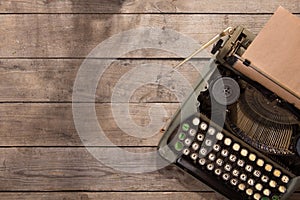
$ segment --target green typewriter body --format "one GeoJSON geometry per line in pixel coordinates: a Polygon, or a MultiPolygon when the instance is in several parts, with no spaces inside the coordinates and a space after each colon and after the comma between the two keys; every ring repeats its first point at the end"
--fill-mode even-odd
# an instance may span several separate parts
{"type": "MultiPolygon", "coordinates": [[[[268,200],[287,199],[300,185],[300,125],[299,121],[300,111],[292,105],[280,98],[260,84],[250,79],[234,69],[233,65],[243,54],[256,36],[242,27],[236,27],[232,33],[227,37],[218,41],[212,51],[213,57],[210,63],[208,72],[199,81],[196,85],[193,92],[182,105],[173,118],[159,144],[159,153],[163,158],[209,186],[214,190],[230,199],[243,199],[268,200]]],[[[249,65],[248,61],[244,60],[244,65],[249,65]]]]}

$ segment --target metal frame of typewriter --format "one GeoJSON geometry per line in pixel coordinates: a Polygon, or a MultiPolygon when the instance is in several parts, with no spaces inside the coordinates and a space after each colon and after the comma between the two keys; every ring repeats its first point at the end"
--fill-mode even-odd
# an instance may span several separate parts
{"type": "MultiPolygon", "coordinates": [[[[209,69],[206,75],[202,78],[199,81],[194,87],[194,91],[187,99],[177,111],[167,129],[159,144],[158,150],[160,155],[169,162],[174,164],[184,171],[188,171],[188,175],[189,174],[195,177],[208,185],[212,187],[218,192],[232,199],[232,198],[221,191],[216,186],[204,180],[210,177],[197,177],[197,175],[191,171],[184,168],[180,165],[178,165],[177,160],[179,157],[178,153],[174,152],[168,145],[168,140],[182,122],[184,119],[188,118],[191,114],[200,115],[200,113],[195,113],[195,108],[198,107],[199,103],[194,97],[195,94],[198,95],[203,91],[206,86],[206,82],[208,78],[219,65],[227,67],[233,71],[237,74],[243,76],[240,72],[236,71],[232,66],[237,61],[237,57],[232,55],[236,55],[241,57],[247,48],[255,38],[255,35],[242,27],[238,26],[234,30],[225,40],[219,40],[215,45],[212,51],[213,55],[214,54],[209,65],[209,69]]],[[[286,192],[281,199],[285,199],[289,197],[300,185],[300,176],[296,176],[290,181],[286,192]]],[[[249,64],[247,60],[244,60],[245,64],[249,64]]]]}

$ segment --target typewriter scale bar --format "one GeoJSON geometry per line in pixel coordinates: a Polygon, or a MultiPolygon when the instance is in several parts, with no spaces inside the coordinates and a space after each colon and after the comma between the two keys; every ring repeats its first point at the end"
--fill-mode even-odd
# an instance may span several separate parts
{"type": "Polygon", "coordinates": [[[231,199],[235,199],[276,200],[281,198],[287,190],[290,180],[296,176],[279,165],[232,134],[213,123],[209,119],[203,115],[199,113],[190,117],[181,124],[177,132],[169,140],[169,145],[171,149],[179,155],[175,164],[184,170],[186,170],[195,177],[199,179],[225,196],[231,199]]]}

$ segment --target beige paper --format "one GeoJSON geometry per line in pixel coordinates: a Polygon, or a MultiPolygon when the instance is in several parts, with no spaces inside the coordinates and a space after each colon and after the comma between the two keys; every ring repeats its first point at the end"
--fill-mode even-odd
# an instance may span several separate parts
{"type": "Polygon", "coordinates": [[[254,70],[245,66],[239,61],[234,67],[252,79],[258,82],[284,99],[293,104],[300,109],[300,19],[293,15],[280,6],[278,9],[264,27],[243,55],[243,57],[251,61],[251,64],[258,68],[269,76],[271,79],[275,80],[294,93],[293,94],[284,89],[283,89],[254,70]]]}

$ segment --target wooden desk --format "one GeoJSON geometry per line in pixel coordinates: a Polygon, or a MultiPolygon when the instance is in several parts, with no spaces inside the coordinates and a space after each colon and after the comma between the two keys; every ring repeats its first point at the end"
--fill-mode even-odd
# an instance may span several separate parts
{"type": "MultiPolygon", "coordinates": [[[[86,150],[75,129],[72,113],[72,93],[74,81],[79,67],[89,52],[101,42],[116,34],[129,29],[148,26],[173,29],[202,43],[228,26],[243,25],[255,33],[259,31],[280,4],[294,13],[300,13],[300,5],[298,0],[282,1],[255,0],[247,2],[238,0],[213,2],[208,0],[147,0],[143,1],[133,0],[24,0],[0,1],[0,128],[0,199],[58,199],[62,200],[115,199],[222,199],[209,188],[186,177],[180,171],[170,166],[152,173],[131,174],[120,172],[103,165],[86,150]]],[[[123,133],[114,122],[110,108],[111,94],[116,83],[123,74],[143,63],[152,63],[176,65],[178,58],[163,52],[157,52],[149,50],[130,54],[114,63],[105,74],[103,82],[98,88],[96,96],[96,108],[99,121],[103,126],[106,133],[113,143],[126,150],[143,152],[154,150],[162,134],[159,129],[154,137],[147,139],[136,138],[123,133]]],[[[133,119],[140,125],[146,125],[149,121],[147,109],[155,103],[165,107],[168,117],[162,118],[162,122],[167,123],[179,105],[175,96],[169,91],[162,87],[154,85],[147,85],[136,92],[129,103],[133,119]]],[[[193,83],[197,80],[191,68],[187,67],[179,70],[193,83]]],[[[291,199],[300,199],[299,191],[291,199]]],[[[114,147],[97,146],[93,148],[112,148],[114,147]]],[[[207,58],[202,58],[203,66],[207,62],[207,58]]]]}

